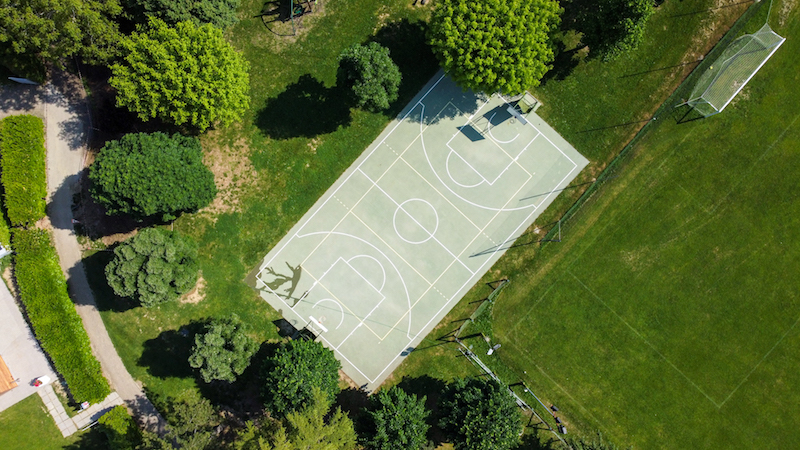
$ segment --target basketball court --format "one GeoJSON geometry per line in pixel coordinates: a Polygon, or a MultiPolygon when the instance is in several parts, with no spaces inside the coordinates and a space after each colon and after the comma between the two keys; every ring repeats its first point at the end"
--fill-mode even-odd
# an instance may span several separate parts
{"type": "Polygon", "coordinates": [[[475,283],[574,177],[589,162],[533,112],[524,117],[512,113],[503,98],[465,92],[440,72],[269,253],[247,281],[296,328],[310,328],[326,346],[334,352],[353,381],[370,389],[377,387],[475,283]]]}

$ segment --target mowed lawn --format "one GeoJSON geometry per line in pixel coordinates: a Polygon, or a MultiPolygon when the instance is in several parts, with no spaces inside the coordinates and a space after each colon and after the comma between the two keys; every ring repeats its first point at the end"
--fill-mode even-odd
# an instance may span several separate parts
{"type": "Polygon", "coordinates": [[[800,111],[800,78],[795,59],[800,50],[800,13],[784,16],[776,5],[770,24],[788,40],[722,115],[680,124],[677,116],[666,118],[636,146],[634,157],[579,215],[560,244],[549,244],[534,267],[517,274],[494,308],[494,335],[503,344],[502,357],[532,387],[558,406],[566,420],[583,429],[596,429],[615,442],[640,448],[800,448],[800,354],[800,305],[795,274],[800,273],[800,178],[796,175],[800,162],[800,111]]]}

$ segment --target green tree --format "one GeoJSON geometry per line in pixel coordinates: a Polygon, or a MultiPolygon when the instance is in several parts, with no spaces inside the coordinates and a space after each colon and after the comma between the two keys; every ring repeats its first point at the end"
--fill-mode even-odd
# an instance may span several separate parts
{"type": "Polygon", "coordinates": [[[208,24],[197,26],[190,21],[179,22],[172,28],[160,19],[150,18],[148,27],[141,27],[129,37],[122,40],[124,60],[111,66],[112,74],[109,82],[117,91],[117,105],[125,107],[134,112],[143,120],[155,118],[178,125],[191,127],[203,131],[217,123],[228,125],[241,118],[249,103],[249,64],[224,38],[220,29],[208,24]]]}
{"type": "Polygon", "coordinates": [[[128,213],[138,219],[160,215],[163,221],[173,219],[182,212],[193,212],[209,204],[217,193],[212,172],[202,163],[202,149],[197,139],[176,134],[171,137],[163,133],[157,132],[152,134],[138,133],[124,135],[119,141],[109,141],[100,151],[89,172],[91,183],[90,192],[95,201],[106,207],[110,214],[128,213]]]}
{"type": "Polygon", "coordinates": [[[606,60],[613,59],[626,52],[635,49],[643,37],[645,26],[655,10],[654,0],[598,0],[586,7],[577,15],[575,28],[583,34],[581,41],[589,47],[590,55],[599,56],[606,60]]]}
{"type": "Polygon", "coordinates": [[[387,109],[392,101],[397,99],[402,77],[398,67],[391,58],[388,49],[375,42],[371,42],[365,45],[356,44],[344,50],[339,57],[338,79],[340,84],[348,86],[352,91],[358,106],[373,111],[387,109]]]}
{"type": "Polygon", "coordinates": [[[186,392],[175,399],[170,399],[167,416],[169,424],[168,428],[169,436],[178,444],[178,448],[185,450],[202,450],[210,447],[214,439],[212,429],[217,423],[217,413],[209,401],[195,393],[186,392]]]}
{"type": "Polygon", "coordinates": [[[387,390],[381,390],[378,394],[371,397],[372,410],[367,413],[369,430],[364,441],[368,449],[383,450],[406,449],[404,450],[419,450],[428,442],[426,437],[429,427],[426,420],[430,413],[425,406],[425,397],[419,398],[415,395],[408,395],[400,388],[395,386],[387,390]]]}
{"type": "Polygon", "coordinates": [[[205,23],[209,23],[223,30],[237,22],[236,10],[240,4],[240,0],[127,0],[125,4],[134,21],[145,24],[149,15],[163,20],[169,24],[175,24],[184,21],[191,21],[198,25],[205,23]]]}
{"type": "Polygon", "coordinates": [[[118,296],[132,298],[140,302],[143,306],[148,307],[167,301],[175,299],[193,287],[198,277],[197,248],[193,242],[176,232],[157,228],[149,228],[141,231],[135,236],[122,243],[114,249],[114,257],[105,268],[106,277],[109,285],[118,296]]]}
{"type": "Polygon", "coordinates": [[[518,443],[521,429],[521,415],[515,402],[508,390],[493,379],[456,379],[446,387],[439,401],[439,409],[442,414],[439,425],[454,445],[456,450],[500,450],[512,448],[518,443]]]}
{"type": "Polygon", "coordinates": [[[88,63],[102,63],[108,61],[117,54],[117,44],[122,36],[114,19],[122,10],[117,0],[0,0],[0,43],[13,53],[36,55],[42,59],[63,66],[64,61],[75,54],[88,63]]]}
{"type": "Polygon", "coordinates": [[[318,342],[300,339],[288,342],[281,345],[273,356],[268,358],[264,367],[262,392],[266,408],[274,413],[282,415],[302,407],[311,401],[313,388],[318,387],[330,400],[339,392],[338,381],[338,370],[342,367],[332,352],[324,347],[318,342]]]}
{"type": "Polygon", "coordinates": [[[329,396],[316,385],[311,391],[309,402],[301,410],[288,413],[285,421],[287,427],[278,429],[273,439],[271,450],[356,450],[356,435],[351,419],[337,407],[333,413],[329,415],[330,403],[329,396]],[[324,419],[329,416],[328,421],[324,419]]]}
{"type": "Polygon", "coordinates": [[[561,8],[556,0],[484,0],[479,2],[467,0],[438,0],[430,22],[429,38],[432,48],[444,70],[461,86],[476,91],[490,93],[498,91],[508,94],[517,94],[538,84],[543,75],[547,72],[554,57],[549,34],[560,24],[561,8]]]}
{"type": "Polygon", "coordinates": [[[234,314],[228,317],[212,320],[203,332],[195,337],[195,344],[189,359],[190,366],[199,370],[203,380],[208,383],[214,380],[235,381],[237,375],[241,375],[248,366],[251,358],[258,348],[258,343],[246,334],[245,324],[234,314]]]}
{"type": "Polygon", "coordinates": [[[105,434],[108,440],[109,449],[114,450],[132,450],[140,444],[142,439],[141,431],[124,406],[119,405],[113,408],[109,411],[99,418],[98,422],[100,426],[100,430],[105,434]]]}

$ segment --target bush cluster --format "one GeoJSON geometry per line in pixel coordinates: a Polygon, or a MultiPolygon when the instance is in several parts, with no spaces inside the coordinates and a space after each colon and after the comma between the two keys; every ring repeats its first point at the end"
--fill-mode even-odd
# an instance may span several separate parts
{"type": "Polygon", "coordinates": [[[20,298],[25,308],[30,323],[42,347],[46,351],[56,368],[68,385],[73,397],[76,401],[88,401],[94,403],[103,400],[110,392],[109,386],[102,374],[100,364],[92,353],[88,336],[68,294],[66,280],[60,268],[59,261],[47,232],[39,229],[14,229],[13,234],[13,244],[15,251],[15,272],[20,298]]]}
{"type": "Polygon", "coordinates": [[[4,199],[8,218],[13,226],[25,226],[34,223],[44,217],[47,192],[43,121],[40,118],[28,115],[16,115],[5,118],[0,124],[0,155],[2,155],[2,173],[0,177],[4,190],[4,199]]]}
{"type": "Polygon", "coordinates": [[[113,408],[102,416],[98,421],[101,430],[107,437],[110,450],[133,450],[142,441],[142,434],[136,423],[123,405],[118,405],[113,408]]]}

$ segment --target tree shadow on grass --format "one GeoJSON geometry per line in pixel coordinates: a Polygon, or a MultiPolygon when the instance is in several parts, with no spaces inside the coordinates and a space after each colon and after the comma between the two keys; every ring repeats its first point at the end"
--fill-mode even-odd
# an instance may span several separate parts
{"type": "MultiPolygon", "coordinates": [[[[234,382],[220,381],[214,381],[206,384],[195,370],[199,388],[204,398],[208,399],[212,404],[219,408],[223,408],[233,411],[237,417],[248,418],[254,418],[261,417],[264,413],[264,408],[260,393],[262,385],[261,376],[265,360],[274,354],[280,344],[271,342],[263,342],[258,350],[253,356],[248,367],[234,382]]],[[[190,341],[194,342],[193,335],[190,341]]]]}
{"type": "Polygon", "coordinates": [[[195,376],[194,370],[189,366],[188,360],[194,343],[194,335],[202,330],[205,325],[206,321],[194,321],[176,330],[169,330],[161,332],[158,337],[145,341],[143,352],[137,362],[138,366],[145,367],[150,375],[163,379],[171,377],[180,378],[187,378],[195,376]]]}
{"type": "Polygon", "coordinates": [[[426,396],[425,406],[431,413],[426,421],[431,427],[428,432],[428,439],[438,446],[447,441],[444,434],[437,424],[441,416],[438,408],[438,404],[441,394],[446,386],[446,382],[440,379],[431,377],[427,375],[417,377],[406,377],[405,375],[397,386],[402,389],[408,394],[413,394],[419,397],[426,396]]]}
{"type": "MultiPolygon", "coordinates": [[[[100,250],[83,258],[83,269],[90,287],[92,291],[97,308],[101,311],[105,311],[124,312],[140,306],[138,302],[130,298],[125,298],[117,296],[107,282],[105,275],[105,268],[114,256],[112,249],[108,249],[100,250]]],[[[74,276],[74,271],[79,270],[79,267],[73,267],[69,269],[70,278],[74,276]]]]}
{"type": "Polygon", "coordinates": [[[256,125],[262,133],[274,139],[288,139],[296,137],[310,138],[335,131],[340,127],[349,125],[351,120],[350,109],[352,102],[347,90],[339,87],[327,87],[320,81],[309,74],[304,74],[296,82],[288,86],[285,91],[275,97],[268,99],[265,107],[258,112],[256,119],[256,125]]]}
{"type": "Polygon", "coordinates": [[[580,63],[581,60],[580,51],[585,47],[579,46],[567,51],[565,44],[561,41],[555,41],[556,48],[554,51],[555,57],[552,63],[552,67],[542,78],[540,82],[543,86],[549,81],[553,80],[558,81],[563,80],[570,75],[573,71],[580,63]]]}
{"type": "Polygon", "coordinates": [[[384,114],[394,118],[418,92],[422,87],[438,70],[439,65],[430,47],[427,43],[426,35],[428,26],[426,22],[412,22],[407,19],[386,24],[371,39],[389,50],[392,59],[398,67],[402,75],[402,79],[397,100],[391,104],[384,114]]]}

